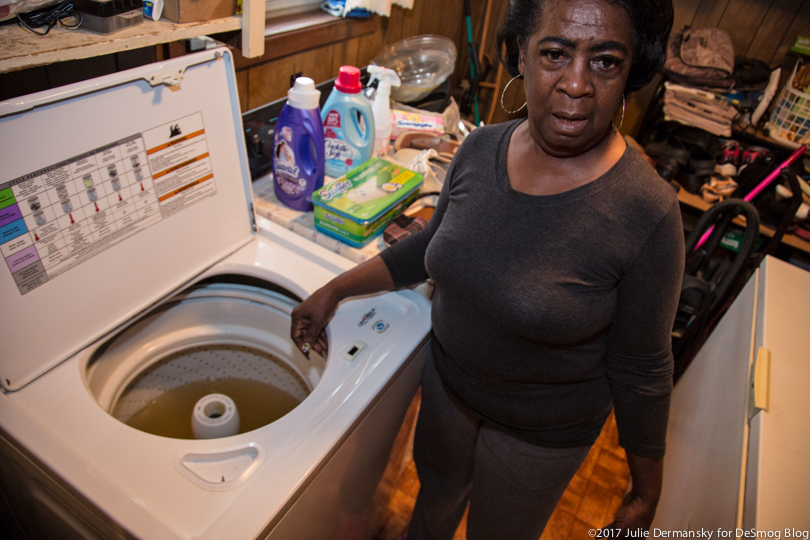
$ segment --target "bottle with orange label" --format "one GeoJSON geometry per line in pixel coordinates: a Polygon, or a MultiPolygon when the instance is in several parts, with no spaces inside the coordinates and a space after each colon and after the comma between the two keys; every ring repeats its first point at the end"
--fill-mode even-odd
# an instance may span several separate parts
{"type": "Polygon", "coordinates": [[[359,69],[353,66],[342,66],[333,88],[321,111],[324,132],[325,158],[325,171],[328,176],[338,178],[369,159],[373,154],[375,136],[373,116],[370,101],[363,95],[359,69]]]}

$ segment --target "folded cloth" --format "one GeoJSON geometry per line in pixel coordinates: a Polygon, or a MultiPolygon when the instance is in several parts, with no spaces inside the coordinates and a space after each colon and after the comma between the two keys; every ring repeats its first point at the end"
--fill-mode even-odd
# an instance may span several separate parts
{"type": "Polygon", "coordinates": [[[423,218],[417,216],[413,217],[405,215],[400,215],[387,225],[383,233],[383,239],[386,245],[389,246],[425,228],[427,221],[423,218]]]}
{"type": "Polygon", "coordinates": [[[697,127],[715,135],[730,137],[732,121],[738,116],[739,112],[735,107],[712,92],[676,84],[669,82],[665,82],[664,105],[665,119],[697,127]]]}

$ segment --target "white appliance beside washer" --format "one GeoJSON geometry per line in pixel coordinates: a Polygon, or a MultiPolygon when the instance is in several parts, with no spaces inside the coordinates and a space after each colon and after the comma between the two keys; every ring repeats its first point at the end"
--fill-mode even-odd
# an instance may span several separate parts
{"type": "Polygon", "coordinates": [[[662,493],[652,528],[662,531],[711,533],[711,538],[807,538],[810,533],[810,425],[810,397],[806,389],[810,374],[810,334],[807,327],[807,309],[810,302],[810,272],[768,255],[745,285],[675,386],[672,395],[662,493]]]}
{"type": "Polygon", "coordinates": [[[328,329],[329,357],[305,359],[289,340],[289,312],[296,302],[353,264],[270,222],[253,219],[250,185],[232,60],[228,49],[219,48],[0,103],[0,246],[7,267],[0,269],[3,314],[0,329],[0,485],[6,506],[0,513],[33,538],[271,538],[276,539],[337,538],[364,517],[418,380],[430,329],[428,300],[408,290],[343,302],[328,329]],[[194,386],[191,405],[166,404],[163,398],[194,386]],[[188,433],[193,416],[201,431],[207,440],[188,433]]]}

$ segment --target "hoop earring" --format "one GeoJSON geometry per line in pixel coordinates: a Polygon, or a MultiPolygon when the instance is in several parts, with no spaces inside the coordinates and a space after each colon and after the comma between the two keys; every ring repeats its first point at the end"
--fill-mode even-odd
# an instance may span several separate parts
{"type": "Polygon", "coordinates": [[[513,114],[518,112],[522,110],[527,104],[526,102],[519,108],[515,110],[508,110],[504,105],[504,96],[507,89],[514,80],[519,78],[521,79],[524,77],[520,74],[513,77],[504,87],[501,97],[500,103],[502,108],[505,112],[509,114],[513,114]]]}
{"type": "Polygon", "coordinates": [[[622,95],[622,110],[620,122],[619,127],[616,127],[612,120],[611,125],[614,133],[618,133],[621,128],[622,127],[625,113],[625,97],[626,96],[622,95]]]}

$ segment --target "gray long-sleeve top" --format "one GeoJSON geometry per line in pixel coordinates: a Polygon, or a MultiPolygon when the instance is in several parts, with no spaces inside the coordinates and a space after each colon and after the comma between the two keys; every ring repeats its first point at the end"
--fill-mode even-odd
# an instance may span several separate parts
{"type": "Polygon", "coordinates": [[[618,162],[603,176],[579,188],[551,196],[532,196],[510,188],[506,170],[506,148],[520,120],[476,129],[461,146],[450,168],[436,210],[427,228],[381,254],[397,286],[406,286],[432,277],[435,287],[432,312],[435,363],[446,384],[461,400],[484,417],[524,439],[550,448],[592,445],[613,405],[619,429],[620,444],[629,452],[646,457],[663,457],[672,379],[671,333],[684,263],[684,238],[677,194],[634,149],[628,147],[618,162]]]}

